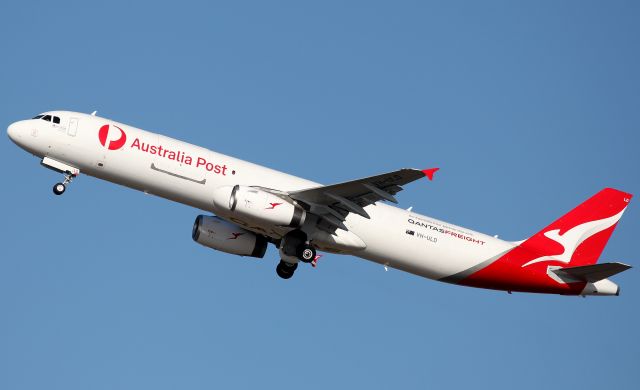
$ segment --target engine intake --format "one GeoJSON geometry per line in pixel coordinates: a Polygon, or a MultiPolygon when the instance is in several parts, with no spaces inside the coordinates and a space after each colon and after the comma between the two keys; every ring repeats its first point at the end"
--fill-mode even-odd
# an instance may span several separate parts
{"type": "Polygon", "coordinates": [[[297,228],[303,224],[306,217],[306,211],[290,202],[269,192],[257,188],[237,185],[235,186],[226,186],[218,188],[214,191],[213,198],[213,208],[216,214],[231,218],[237,218],[243,221],[251,222],[261,225],[281,226],[297,228]]]}
{"type": "Polygon", "coordinates": [[[204,246],[231,254],[260,258],[264,257],[268,243],[267,239],[263,236],[254,233],[222,219],[216,216],[212,216],[198,215],[194,223],[192,233],[192,237],[194,241],[204,246]]]}

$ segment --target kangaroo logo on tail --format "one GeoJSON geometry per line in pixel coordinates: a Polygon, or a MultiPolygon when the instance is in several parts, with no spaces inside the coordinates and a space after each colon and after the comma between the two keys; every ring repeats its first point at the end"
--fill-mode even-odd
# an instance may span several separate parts
{"type": "Polygon", "coordinates": [[[576,226],[567,231],[561,235],[559,229],[550,230],[544,233],[544,236],[563,246],[564,250],[561,254],[552,256],[543,256],[529,261],[521,266],[524,267],[540,262],[547,261],[557,261],[565,263],[569,263],[577,247],[583,242],[594,235],[611,227],[619,221],[624,211],[624,209],[617,214],[610,217],[594,221],[587,222],[576,226]]]}

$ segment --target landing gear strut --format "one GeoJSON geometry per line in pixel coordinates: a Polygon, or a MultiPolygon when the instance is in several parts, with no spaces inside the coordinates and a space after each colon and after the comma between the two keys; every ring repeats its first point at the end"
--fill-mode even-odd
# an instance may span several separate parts
{"type": "Polygon", "coordinates": [[[66,190],[66,185],[71,183],[73,179],[75,176],[68,172],[65,172],[64,175],[65,179],[64,181],[60,183],[56,183],[53,187],[53,193],[56,195],[62,195],[66,190]]]}

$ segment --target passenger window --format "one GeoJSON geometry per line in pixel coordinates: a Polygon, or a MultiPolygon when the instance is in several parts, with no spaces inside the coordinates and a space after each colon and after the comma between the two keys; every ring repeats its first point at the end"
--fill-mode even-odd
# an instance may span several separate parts
{"type": "Polygon", "coordinates": [[[47,121],[51,122],[52,118],[51,119],[51,115],[45,115],[42,119],[46,121],[47,121]]]}
{"type": "Polygon", "coordinates": [[[60,118],[56,116],[54,116],[53,119],[53,123],[56,124],[60,124],[60,118]]]}

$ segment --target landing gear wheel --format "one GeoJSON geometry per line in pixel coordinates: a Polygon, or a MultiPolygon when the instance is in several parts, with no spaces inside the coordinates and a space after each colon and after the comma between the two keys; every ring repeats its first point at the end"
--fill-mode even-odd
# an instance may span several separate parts
{"type": "Polygon", "coordinates": [[[283,279],[290,279],[293,275],[298,266],[298,263],[294,264],[288,263],[282,260],[281,260],[279,264],[277,265],[276,270],[277,275],[283,279]]]}
{"type": "Polygon", "coordinates": [[[55,195],[62,195],[66,190],[66,186],[71,183],[73,179],[77,176],[78,172],[77,171],[74,175],[73,173],[69,171],[65,171],[64,174],[64,181],[60,183],[56,183],[53,188],[53,191],[55,195]]]}
{"type": "Polygon", "coordinates": [[[65,192],[66,188],[65,184],[61,183],[58,183],[54,185],[53,189],[53,193],[56,195],[61,195],[65,192]]]}
{"type": "Polygon", "coordinates": [[[310,263],[315,259],[316,255],[316,250],[313,246],[309,245],[302,245],[298,250],[297,257],[302,261],[306,263],[310,263]]]}

